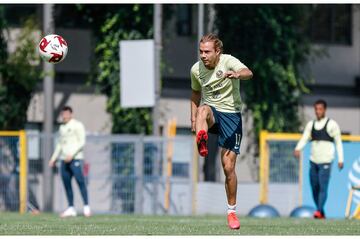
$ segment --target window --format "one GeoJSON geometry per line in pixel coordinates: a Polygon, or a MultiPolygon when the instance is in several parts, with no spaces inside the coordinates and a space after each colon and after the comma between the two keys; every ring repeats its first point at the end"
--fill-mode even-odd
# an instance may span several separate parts
{"type": "Polygon", "coordinates": [[[189,177],[190,173],[190,163],[188,163],[174,162],[172,166],[172,176],[177,177],[181,177],[185,178],[189,177]]]}
{"type": "Polygon", "coordinates": [[[348,4],[335,4],[331,5],[327,4],[318,4],[313,6],[313,11],[311,20],[310,24],[310,34],[311,38],[314,43],[319,43],[340,44],[351,45],[352,31],[351,20],[352,22],[352,13],[351,15],[352,6],[348,4]]]}
{"type": "Polygon", "coordinates": [[[176,25],[177,35],[180,36],[190,36],[192,33],[192,24],[191,9],[191,5],[190,5],[180,4],[182,5],[178,5],[176,9],[176,25]]]}

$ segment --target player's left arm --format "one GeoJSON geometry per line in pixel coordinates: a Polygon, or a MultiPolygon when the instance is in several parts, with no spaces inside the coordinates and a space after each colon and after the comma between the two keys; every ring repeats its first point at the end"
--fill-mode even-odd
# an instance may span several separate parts
{"type": "Polygon", "coordinates": [[[247,80],[252,78],[253,76],[253,75],[252,71],[247,68],[243,68],[243,69],[236,71],[229,71],[225,72],[224,76],[227,78],[234,79],[247,80]]]}
{"type": "Polygon", "coordinates": [[[332,119],[329,123],[329,135],[334,138],[335,143],[338,156],[338,165],[339,169],[342,169],[344,165],[343,147],[342,142],[341,135],[341,131],[339,125],[333,120],[332,119]]]}
{"type": "Polygon", "coordinates": [[[247,80],[252,78],[253,76],[253,75],[252,71],[239,60],[237,58],[230,56],[232,57],[228,60],[227,65],[229,69],[228,71],[224,73],[224,76],[227,78],[234,79],[247,80]]]}

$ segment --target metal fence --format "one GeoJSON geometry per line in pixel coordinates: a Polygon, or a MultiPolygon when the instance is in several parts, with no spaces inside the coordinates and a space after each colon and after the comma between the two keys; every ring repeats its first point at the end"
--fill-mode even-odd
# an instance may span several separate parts
{"type": "Polygon", "coordinates": [[[296,146],[297,141],[268,141],[269,151],[269,161],[270,165],[269,170],[270,170],[269,174],[269,183],[299,183],[299,160],[295,159],[293,155],[293,152],[296,146]]]}
{"type": "Polygon", "coordinates": [[[293,151],[297,142],[301,138],[301,134],[276,133],[270,133],[263,130],[260,134],[260,192],[259,199],[260,203],[267,203],[271,205],[276,205],[281,214],[285,215],[296,206],[301,205],[302,201],[301,192],[301,174],[302,170],[300,167],[299,160],[295,159],[293,155],[293,151]]]}
{"type": "MultiPolygon", "coordinates": [[[[192,165],[193,155],[193,138],[189,136],[178,136],[173,139],[162,137],[156,137],[133,135],[88,135],[84,151],[85,156],[84,171],[88,187],[90,205],[94,213],[125,213],[148,214],[191,214],[193,195],[192,165]],[[174,147],[172,158],[172,168],[170,176],[167,172],[167,149],[171,142],[174,147]],[[170,185],[170,191],[166,194],[166,184],[170,185]],[[170,201],[169,208],[164,204],[166,200],[170,201]]],[[[28,160],[29,164],[28,185],[28,208],[42,208],[44,199],[43,188],[43,181],[42,166],[41,150],[43,135],[36,133],[28,133],[28,160]]],[[[53,202],[54,210],[58,212],[65,209],[67,205],[65,194],[59,173],[56,168],[54,172],[53,202]]],[[[79,209],[83,206],[77,184],[74,183],[73,188],[75,196],[75,207],[79,209]]],[[[54,143],[57,135],[53,135],[54,143]]]]}
{"type": "Polygon", "coordinates": [[[19,136],[0,136],[0,211],[19,211],[19,204],[20,200],[19,195],[19,157],[18,152],[19,136]]]}

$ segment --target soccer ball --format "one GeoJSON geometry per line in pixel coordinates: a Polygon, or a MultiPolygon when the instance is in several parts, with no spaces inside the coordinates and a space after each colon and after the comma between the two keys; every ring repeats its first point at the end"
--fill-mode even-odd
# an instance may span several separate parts
{"type": "Polygon", "coordinates": [[[59,35],[54,34],[50,34],[42,38],[38,46],[38,50],[40,55],[42,59],[50,63],[56,64],[64,60],[66,56],[68,51],[68,47],[67,43],[64,39],[64,38],[59,35]]]}

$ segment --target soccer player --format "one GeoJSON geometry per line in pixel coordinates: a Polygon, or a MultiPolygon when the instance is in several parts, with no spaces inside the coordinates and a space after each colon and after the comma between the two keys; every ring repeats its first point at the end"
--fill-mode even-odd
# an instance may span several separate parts
{"type": "Polygon", "coordinates": [[[69,206],[59,217],[72,217],[77,215],[74,206],[74,200],[72,187],[71,183],[72,177],[75,177],[77,183],[78,183],[84,204],[83,212],[84,216],[88,217],[92,214],[88,202],[88,195],[85,181],[83,173],[83,158],[84,160],[83,150],[85,143],[85,129],[83,124],[79,121],[73,118],[72,112],[72,108],[66,105],[62,110],[61,114],[63,122],[59,129],[59,139],[54,152],[49,162],[49,167],[54,167],[57,158],[61,159],[61,176],[64,185],[69,206]]]}
{"type": "Polygon", "coordinates": [[[319,219],[324,219],[326,218],[324,210],[324,206],[327,198],[327,192],[331,170],[331,164],[334,159],[335,150],[334,143],[335,142],[338,155],[338,168],[343,169],[343,149],[340,129],[337,123],[332,119],[325,116],[327,104],[324,100],[317,100],[314,104],[315,116],[316,114],[316,120],[312,120],[308,122],[304,130],[303,134],[294,151],[294,156],[299,159],[300,155],[300,151],[304,148],[308,140],[312,141],[311,147],[310,166],[310,180],[314,202],[315,202],[317,209],[314,213],[314,218],[319,219]]]}
{"type": "Polygon", "coordinates": [[[237,178],[235,170],[236,159],[239,152],[242,135],[242,123],[241,112],[242,104],[240,94],[240,84],[239,80],[246,80],[252,78],[253,74],[246,66],[237,59],[231,55],[223,54],[223,45],[221,40],[214,34],[207,34],[201,38],[199,47],[201,60],[194,64],[191,69],[191,86],[192,90],[191,101],[191,117],[192,131],[196,133],[196,137],[199,153],[203,157],[207,156],[208,152],[207,143],[209,131],[219,135],[218,144],[221,148],[221,160],[225,176],[225,186],[228,204],[227,216],[228,224],[231,229],[240,229],[240,223],[236,215],[236,206],[237,178]]]}

